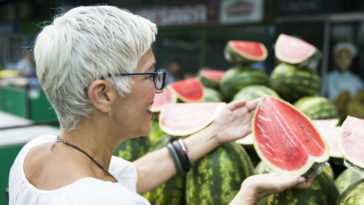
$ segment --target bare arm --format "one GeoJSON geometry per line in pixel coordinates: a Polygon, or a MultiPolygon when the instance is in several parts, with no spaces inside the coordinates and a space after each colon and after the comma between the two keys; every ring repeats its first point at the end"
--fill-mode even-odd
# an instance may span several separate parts
{"type": "MultiPolygon", "coordinates": [[[[218,117],[210,126],[195,134],[183,140],[184,141],[191,155],[192,161],[195,161],[203,156],[224,142],[231,141],[244,137],[250,132],[250,126],[253,110],[255,109],[257,102],[247,103],[244,101],[240,101],[227,104],[219,113],[218,117]]],[[[171,157],[167,148],[164,148],[151,153],[133,162],[137,170],[138,175],[137,190],[138,193],[143,193],[150,190],[164,182],[174,175],[177,171],[174,164],[173,158],[171,157]]]]}

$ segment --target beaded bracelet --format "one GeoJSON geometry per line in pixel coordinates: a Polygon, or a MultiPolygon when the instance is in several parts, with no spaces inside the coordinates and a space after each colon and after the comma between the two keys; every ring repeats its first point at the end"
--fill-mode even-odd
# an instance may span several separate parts
{"type": "Polygon", "coordinates": [[[168,142],[167,147],[169,151],[172,156],[174,162],[177,170],[181,172],[183,171],[183,169],[180,161],[175,149],[171,143],[169,143],[168,142]]]}

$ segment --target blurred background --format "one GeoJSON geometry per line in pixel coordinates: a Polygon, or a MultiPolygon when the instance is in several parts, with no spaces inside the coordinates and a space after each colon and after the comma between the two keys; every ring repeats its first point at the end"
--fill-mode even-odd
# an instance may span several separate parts
{"type": "MultiPolygon", "coordinates": [[[[113,0],[106,1],[86,0],[0,0],[0,160],[2,164],[0,170],[0,204],[6,204],[6,195],[1,193],[7,185],[7,180],[10,167],[17,153],[26,141],[37,135],[57,133],[58,129],[56,116],[40,87],[35,75],[35,67],[32,57],[32,47],[38,32],[56,16],[74,7],[84,5],[106,4],[128,9],[134,13],[145,17],[158,24],[159,30],[156,42],[153,46],[158,66],[171,66],[174,62],[179,65],[177,78],[181,79],[196,75],[203,68],[226,70],[233,66],[224,58],[224,49],[228,40],[237,40],[256,41],[264,43],[268,50],[268,58],[263,62],[257,63],[251,66],[263,71],[269,75],[277,64],[274,55],[274,44],[279,34],[283,33],[297,37],[316,46],[322,53],[322,58],[314,67],[323,82],[329,72],[335,69],[332,50],[338,42],[350,42],[356,47],[357,51],[350,71],[364,80],[364,0],[211,0],[207,1],[187,0],[125,0],[121,1],[113,0]]],[[[322,90],[317,94],[326,96],[322,90]]]]}

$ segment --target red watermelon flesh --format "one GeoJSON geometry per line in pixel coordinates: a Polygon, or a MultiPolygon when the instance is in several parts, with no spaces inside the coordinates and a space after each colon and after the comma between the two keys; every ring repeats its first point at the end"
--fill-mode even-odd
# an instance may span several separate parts
{"type": "Polygon", "coordinates": [[[364,169],[364,120],[350,116],[349,115],[343,123],[342,127],[342,131],[339,142],[339,146],[345,159],[357,166],[364,169]]]}
{"type": "Polygon", "coordinates": [[[242,41],[232,40],[234,41],[229,41],[229,44],[235,51],[236,52],[243,56],[244,56],[250,59],[265,59],[266,57],[266,50],[264,46],[260,43],[259,42],[247,41],[242,41]]]}
{"type": "Polygon", "coordinates": [[[153,103],[151,107],[151,111],[154,112],[159,112],[163,106],[167,104],[174,103],[177,101],[177,97],[169,90],[168,89],[164,89],[162,93],[159,93],[155,95],[153,103]]]}
{"type": "Polygon", "coordinates": [[[222,78],[225,73],[225,71],[220,70],[206,69],[204,70],[202,70],[200,74],[205,77],[217,83],[220,83],[222,78]]]}
{"type": "Polygon", "coordinates": [[[180,103],[170,104],[166,105],[162,108],[159,120],[160,126],[162,130],[167,134],[174,136],[185,136],[190,135],[202,129],[210,124],[216,117],[220,108],[225,105],[225,103],[215,102],[206,102],[204,103],[180,103]]]}
{"type": "Polygon", "coordinates": [[[292,64],[296,64],[301,63],[306,60],[313,56],[316,52],[316,47],[302,40],[295,37],[284,34],[280,34],[276,42],[275,47],[275,54],[277,58],[278,59],[283,62],[292,64]]]}
{"type": "Polygon", "coordinates": [[[203,100],[203,86],[202,84],[197,77],[194,77],[179,81],[178,81],[168,85],[167,88],[173,93],[180,99],[185,102],[198,102],[203,100]]]}
{"type": "Polygon", "coordinates": [[[257,152],[261,159],[266,162],[270,169],[276,172],[292,175],[300,175],[304,174],[316,163],[320,164],[321,163],[327,161],[329,156],[327,147],[319,132],[316,130],[311,121],[289,104],[273,97],[268,96],[263,98],[255,113],[253,127],[254,145],[257,152]]]}

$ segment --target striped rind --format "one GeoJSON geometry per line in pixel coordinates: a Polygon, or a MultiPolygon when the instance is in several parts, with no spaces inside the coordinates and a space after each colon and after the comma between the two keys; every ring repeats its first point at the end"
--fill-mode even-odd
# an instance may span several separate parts
{"type": "Polygon", "coordinates": [[[254,169],[249,157],[243,148],[234,142],[228,142],[217,148],[196,162],[193,167],[187,175],[186,190],[186,204],[193,205],[201,205],[228,204],[234,197],[239,190],[242,182],[245,178],[253,174],[254,174],[254,169]]]}
{"type": "Polygon", "coordinates": [[[312,96],[316,94],[320,89],[321,84],[320,82],[320,78],[315,71],[308,69],[303,68],[299,68],[295,66],[284,63],[280,63],[279,65],[275,67],[269,79],[270,86],[278,93],[280,97],[290,102],[294,102],[299,99],[305,96],[312,96]]]}
{"type": "Polygon", "coordinates": [[[349,168],[347,168],[335,179],[335,183],[337,187],[340,194],[346,190],[350,185],[358,181],[362,178],[364,178],[364,175],[361,175],[355,171],[349,168]]]}
{"type": "Polygon", "coordinates": [[[364,203],[364,179],[362,179],[351,185],[340,195],[338,200],[337,201],[336,205],[363,205],[364,203]]]}
{"type": "MultiPolygon", "coordinates": [[[[323,142],[325,146],[326,150],[322,156],[320,157],[313,157],[309,155],[309,157],[305,165],[300,168],[300,169],[289,171],[284,170],[278,167],[273,164],[264,156],[259,147],[258,143],[259,143],[256,139],[255,125],[257,122],[256,123],[257,115],[257,111],[258,111],[263,100],[262,100],[255,111],[253,118],[252,129],[254,145],[254,147],[259,157],[262,161],[264,161],[268,168],[274,172],[281,174],[297,176],[299,175],[303,175],[314,170],[310,169],[313,167],[320,167],[323,162],[326,162],[329,158],[329,148],[323,137],[321,136],[319,131],[313,123],[312,125],[316,130],[323,142]]],[[[283,102],[286,105],[294,109],[300,114],[308,121],[310,121],[305,115],[288,103],[278,99],[270,96],[266,96],[265,98],[269,98],[283,102]]]]}
{"type": "Polygon", "coordinates": [[[285,191],[281,192],[277,194],[272,194],[264,198],[257,203],[257,205],[288,205],[286,204],[293,205],[330,205],[335,204],[336,200],[338,196],[338,191],[332,179],[323,172],[317,176],[312,183],[311,187],[307,190],[297,189],[289,189],[285,191]]]}
{"type": "Polygon", "coordinates": [[[264,96],[269,95],[274,97],[279,98],[279,96],[275,91],[268,87],[263,85],[251,85],[242,89],[234,95],[233,100],[247,99],[245,100],[250,101],[251,101],[264,96]]]}
{"type": "Polygon", "coordinates": [[[295,103],[294,104],[295,107],[302,112],[311,119],[329,119],[336,118],[338,117],[338,113],[336,108],[334,104],[327,99],[327,98],[319,96],[307,96],[309,97],[304,97],[300,99],[295,103]]]}
{"type": "MultiPolygon", "coordinates": [[[[160,185],[152,190],[148,192],[143,194],[143,195],[151,204],[158,205],[170,204],[177,205],[183,205],[185,200],[185,174],[183,173],[176,173],[175,175],[164,183],[160,185]]],[[[160,149],[164,147],[170,142],[172,142],[174,138],[170,136],[166,136],[162,138],[152,146],[149,150],[149,152],[151,152],[160,149]]]]}
{"type": "Polygon", "coordinates": [[[251,85],[268,85],[269,83],[269,78],[267,74],[260,70],[248,67],[233,67],[226,71],[224,75],[220,84],[220,88],[221,92],[226,100],[228,100],[232,99],[235,94],[241,89],[251,85]]]}
{"type": "Polygon", "coordinates": [[[149,137],[139,137],[137,138],[129,139],[119,144],[115,150],[113,151],[113,155],[118,156],[124,159],[129,161],[133,161],[139,158],[147,153],[151,145],[151,143],[148,138],[149,137]]]}

